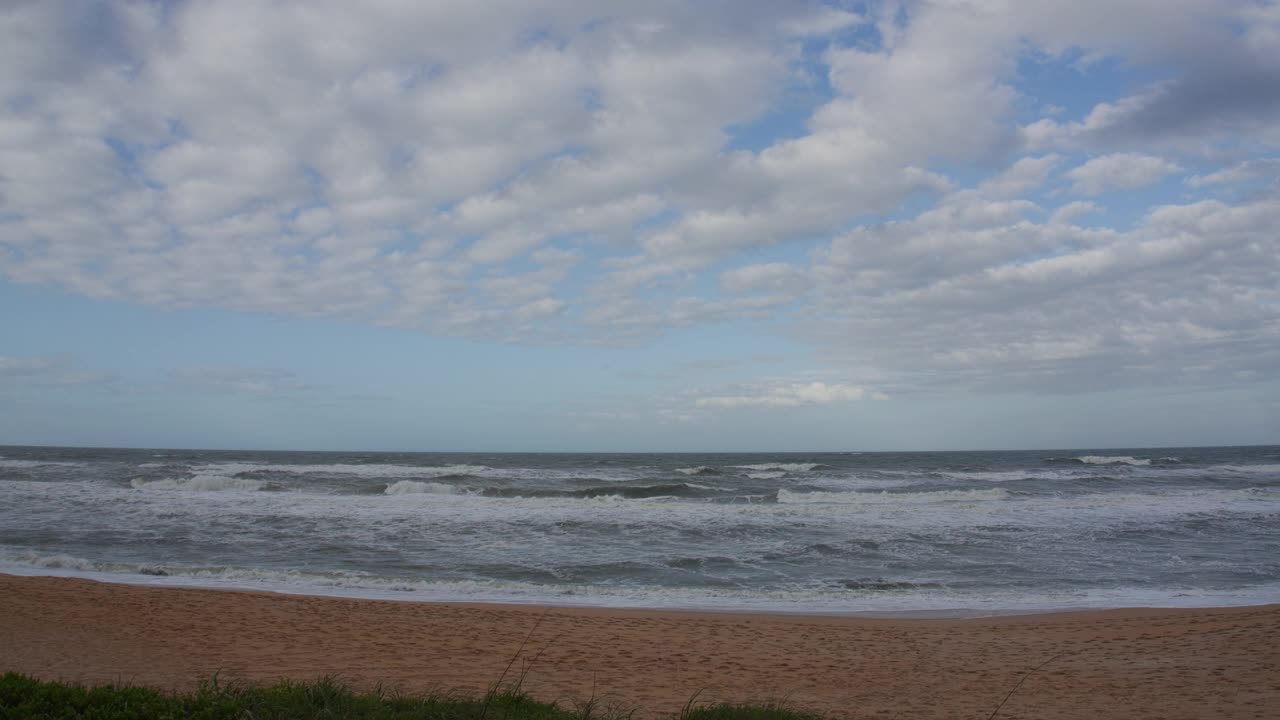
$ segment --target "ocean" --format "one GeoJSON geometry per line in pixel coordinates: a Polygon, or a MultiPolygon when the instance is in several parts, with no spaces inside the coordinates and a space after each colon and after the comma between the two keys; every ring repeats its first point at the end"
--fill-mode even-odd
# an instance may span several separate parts
{"type": "Polygon", "coordinates": [[[674,454],[564,454],[272,452],[0,447],[0,572],[83,577],[132,583],[241,588],[297,593],[395,599],[849,614],[976,615],[1100,607],[1241,605],[1280,602],[1280,446],[991,452],[674,454]]]}

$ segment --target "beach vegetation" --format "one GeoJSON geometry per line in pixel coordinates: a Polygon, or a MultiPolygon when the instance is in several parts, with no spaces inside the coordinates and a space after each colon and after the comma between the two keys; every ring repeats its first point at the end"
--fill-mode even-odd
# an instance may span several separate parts
{"type": "MultiPolygon", "coordinates": [[[[0,674],[0,720],[303,720],[627,720],[638,715],[653,717],[656,713],[602,704],[594,699],[565,706],[538,700],[516,687],[494,688],[480,696],[452,693],[409,694],[376,688],[360,692],[330,677],[306,682],[284,680],[272,686],[219,682],[216,678],[201,684],[193,693],[169,692],[122,683],[94,686],[40,680],[18,673],[0,674]]],[[[715,704],[696,705],[692,702],[681,711],[670,716],[674,720],[819,720],[816,716],[772,704],[761,705],[715,704]]]]}

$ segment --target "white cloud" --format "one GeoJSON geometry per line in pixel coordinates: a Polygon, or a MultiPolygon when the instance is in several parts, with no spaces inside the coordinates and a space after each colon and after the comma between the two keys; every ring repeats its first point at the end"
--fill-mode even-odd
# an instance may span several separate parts
{"type": "Polygon", "coordinates": [[[1155,208],[1130,232],[1075,226],[1062,216],[1042,224],[993,202],[950,213],[929,210],[912,220],[859,229],[837,239],[815,261],[817,304],[797,317],[812,318],[802,330],[834,356],[854,366],[880,368],[897,379],[879,383],[889,389],[932,384],[942,387],[1068,391],[1139,384],[1204,383],[1215,377],[1274,377],[1280,338],[1273,318],[1280,296],[1273,280],[1280,272],[1280,247],[1272,229],[1280,219],[1280,199],[1266,197],[1238,206],[1209,200],[1155,208]]]}
{"type": "MultiPolygon", "coordinates": [[[[230,0],[217,3],[101,3],[92,28],[70,4],[24,2],[0,18],[0,274],[14,282],[57,286],[86,296],[170,307],[211,307],[343,320],[512,342],[635,343],[677,326],[774,319],[799,307],[800,335],[862,368],[972,384],[984,371],[1071,388],[1092,377],[1179,379],[1261,367],[1272,332],[1262,318],[1274,304],[1274,185],[1228,204],[1164,198],[1135,229],[1077,225],[1086,212],[1106,223],[1109,191],[1146,187],[1187,167],[1202,168],[1181,191],[1267,177],[1280,144],[1280,14],[1254,0],[930,1],[880,4],[855,15],[834,3],[538,1],[361,5],[327,0],[294,6],[230,0]],[[1150,86],[1018,126],[1020,112],[1046,105],[1019,71],[1028,58],[1087,75],[1117,65],[1162,73],[1150,86]],[[1065,202],[1058,195],[1063,179],[1097,202],[1065,202]],[[1214,162],[1256,158],[1224,169],[1214,162]]],[[[290,388],[290,377],[205,375],[201,387],[290,388]]]]}
{"type": "Polygon", "coordinates": [[[1072,201],[1061,206],[1055,209],[1050,217],[1050,224],[1069,224],[1075,221],[1079,217],[1093,213],[1100,209],[1096,203],[1088,201],[1072,201]]]}
{"type": "Polygon", "coordinates": [[[793,292],[803,289],[808,283],[803,270],[793,265],[785,263],[767,263],[746,266],[726,271],[720,275],[720,286],[730,293],[744,293],[760,291],[793,292]]]}
{"type": "Polygon", "coordinates": [[[147,5],[106,4],[100,31],[89,32],[55,4],[23,5],[7,15],[0,30],[9,40],[0,90],[8,105],[0,120],[1,248],[23,248],[2,270],[21,282],[56,283],[89,295],[167,305],[209,304],[298,315],[328,315],[449,332],[505,335],[504,318],[521,323],[564,297],[475,311],[476,298],[458,302],[485,267],[513,261],[564,238],[630,243],[637,222],[674,207],[682,189],[717,162],[729,125],[750,120],[789,82],[793,37],[834,32],[860,20],[854,14],[819,6],[617,4],[550,0],[482,10],[435,4],[355,9],[344,3],[317,2],[303,9],[243,2],[181,4],[163,11],[147,5]],[[730,9],[735,23],[719,20],[730,9]]]}
{"type": "Polygon", "coordinates": [[[862,386],[836,383],[808,382],[743,388],[736,394],[712,394],[699,397],[695,400],[695,406],[702,408],[724,408],[728,409],[748,407],[786,408],[813,405],[824,405],[868,399],[885,399],[883,394],[869,391],[862,386]]]}
{"type": "Polygon", "coordinates": [[[1077,194],[1098,195],[1114,190],[1130,190],[1148,186],[1181,169],[1178,165],[1163,158],[1133,153],[1116,153],[1091,159],[1085,163],[1067,172],[1066,176],[1073,181],[1073,189],[1077,194]]]}

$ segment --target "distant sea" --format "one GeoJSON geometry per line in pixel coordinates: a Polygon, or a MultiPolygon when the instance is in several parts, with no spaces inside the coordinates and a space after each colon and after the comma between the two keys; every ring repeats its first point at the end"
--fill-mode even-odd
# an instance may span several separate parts
{"type": "Polygon", "coordinates": [[[1234,605],[1280,602],[1280,446],[994,452],[681,454],[338,453],[0,447],[0,573],[75,576],[134,583],[226,587],[376,598],[825,613],[983,614],[1072,608],[1234,605]]]}

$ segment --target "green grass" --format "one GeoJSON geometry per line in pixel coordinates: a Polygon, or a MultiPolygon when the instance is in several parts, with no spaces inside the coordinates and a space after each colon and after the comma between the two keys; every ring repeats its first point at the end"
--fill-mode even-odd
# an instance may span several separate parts
{"type": "MultiPolygon", "coordinates": [[[[603,708],[593,700],[567,708],[535,700],[518,689],[490,692],[477,698],[453,694],[407,695],[380,691],[357,692],[328,677],[310,682],[287,681],[271,686],[206,683],[193,693],[181,694],[125,685],[86,687],[64,683],[40,681],[14,672],[0,676],[0,719],[75,720],[297,720],[312,719],[391,720],[626,720],[639,709],[603,708]]],[[[773,705],[754,706],[722,704],[695,707],[692,699],[682,712],[672,716],[676,720],[819,720],[816,716],[773,705]]]]}

